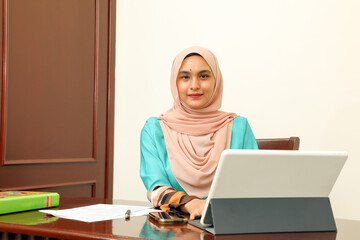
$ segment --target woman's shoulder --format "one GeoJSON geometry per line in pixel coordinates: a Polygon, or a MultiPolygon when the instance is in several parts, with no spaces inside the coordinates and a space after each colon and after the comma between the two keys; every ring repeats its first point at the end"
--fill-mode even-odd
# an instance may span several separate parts
{"type": "Polygon", "coordinates": [[[238,124],[247,124],[248,122],[247,118],[243,116],[238,116],[233,119],[233,123],[238,124]]]}
{"type": "Polygon", "coordinates": [[[158,124],[159,122],[159,117],[150,117],[146,120],[146,124],[158,124]]]}
{"type": "Polygon", "coordinates": [[[159,117],[149,117],[146,121],[143,127],[143,131],[146,130],[154,130],[154,128],[159,128],[160,126],[159,117]]]}
{"type": "Polygon", "coordinates": [[[141,131],[141,141],[153,141],[157,142],[162,140],[160,139],[163,139],[163,134],[160,123],[159,118],[160,117],[151,117],[147,119],[141,131]]]}
{"type": "Polygon", "coordinates": [[[243,116],[238,116],[233,119],[233,132],[244,131],[250,127],[250,125],[247,118],[243,116]]]}

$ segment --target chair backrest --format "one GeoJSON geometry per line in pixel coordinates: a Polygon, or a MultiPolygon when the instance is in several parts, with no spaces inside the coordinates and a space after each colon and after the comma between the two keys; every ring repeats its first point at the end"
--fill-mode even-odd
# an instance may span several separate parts
{"type": "Polygon", "coordinates": [[[259,149],[265,150],[299,150],[300,140],[300,138],[298,137],[291,137],[289,138],[284,138],[264,139],[257,139],[257,142],[259,149]]]}

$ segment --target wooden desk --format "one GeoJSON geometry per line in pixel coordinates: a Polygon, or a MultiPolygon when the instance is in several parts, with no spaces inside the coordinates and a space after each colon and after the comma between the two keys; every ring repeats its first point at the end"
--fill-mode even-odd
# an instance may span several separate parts
{"type": "MultiPolygon", "coordinates": [[[[290,233],[268,234],[225,235],[213,235],[192,226],[188,224],[180,226],[161,226],[150,220],[147,216],[133,217],[128,221],[124,219],[119,219],[94,223],[87,223],[63,219],[51,219],[44,218],[44,214],[34,211],[29,211],[5,215],[0,215],[0,235],[1,239],[43,239],[35,236],[40,236],[49,238],[70,239],[151,239],[188,239],[195,240],[199,239],[214,240],[232,240],[236,239],[245,240],[305,240],[351,240],[360,239],[360,221],[342,220],[337,220],[338,232],[290,233]]],[[[101,199],[79,198],[61,198],[60,209],[100,203],[131,204],[138,204],[138,202],[120,201],[112,201],[101,199]]]]}

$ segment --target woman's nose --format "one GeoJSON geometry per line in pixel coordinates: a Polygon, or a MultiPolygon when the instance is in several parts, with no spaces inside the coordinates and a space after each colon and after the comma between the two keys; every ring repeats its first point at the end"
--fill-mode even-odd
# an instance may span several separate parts
{"type": "Polygon", "coordinates": [[[199,81],[198,79],[194,77],[194,78],[191,79],[190,84],[190,89],[199,89],[200,88],[199,81]]]}

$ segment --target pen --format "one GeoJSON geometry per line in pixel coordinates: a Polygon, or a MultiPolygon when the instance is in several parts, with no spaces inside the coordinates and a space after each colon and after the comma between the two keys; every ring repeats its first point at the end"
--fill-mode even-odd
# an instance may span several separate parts
{"type": "Polygon", "coordinates": [[[129,220],[130,219],[131,211],[132,210],[128,209],[125,214],[125,220],[129,220]]]}

